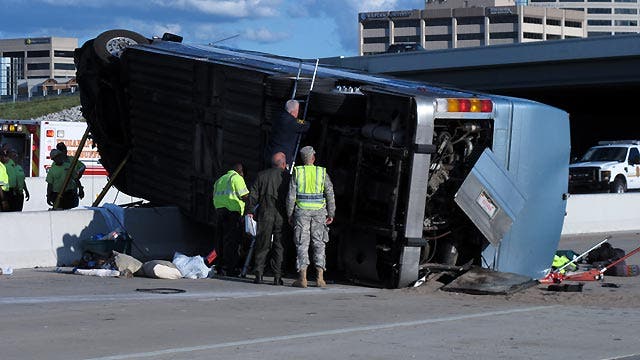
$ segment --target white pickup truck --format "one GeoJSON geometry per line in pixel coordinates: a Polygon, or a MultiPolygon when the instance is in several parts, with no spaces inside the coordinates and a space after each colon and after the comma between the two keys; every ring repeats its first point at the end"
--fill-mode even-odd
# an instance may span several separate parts
{"type": "Polygon", "coordinates": [[[603,190],[615,193],[623,193],[630,189],[640,189],[640,140],[621,140],[619,141],[600,141],[597,146],[591,147],[580,160],[570,165],[569,174],[569,191],[573,193],[603,190]]]}

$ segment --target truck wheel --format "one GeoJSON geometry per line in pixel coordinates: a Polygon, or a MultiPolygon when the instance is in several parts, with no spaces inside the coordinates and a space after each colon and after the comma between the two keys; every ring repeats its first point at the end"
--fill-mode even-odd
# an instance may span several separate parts
{"type": "Polygon", "coordinates": [[[627,189],[626,186],[626,182],[621,178],[616,178],[611,186],[611,193],[625,193],[627,189]]]}
{"type": "Polygon", "coordinates": [[[94,51],[99,58],[106,63],[109,63],[120,58],[124,49],[131,46],[141,44],[148,44],[149,40],[138,33],[127,30],[118,29],[116,30],[111,30],[104,32],[97,37],[96,38],[93,43],[94,51]]]}

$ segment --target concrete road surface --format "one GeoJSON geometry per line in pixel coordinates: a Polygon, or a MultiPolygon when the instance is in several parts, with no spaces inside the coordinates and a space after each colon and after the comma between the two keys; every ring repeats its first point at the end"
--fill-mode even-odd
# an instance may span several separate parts
{"type": "MultiPolygon", "coordinates": [[[[510,296],[480,296],[442,292],[433,283],[411,289],[391,290],[332,284],[327,290],[311,287],[305,290],[267,285],[254,285],[247,279],[233,281],[220,279],[172,280],[101,278],[58,273],[50,269],[16,270],[13,275],[0,277],[0,359],[343,359],[640,359],[640,278],[605,278],[606,282],[616,283],[620,288],[602,288],[598,282],[586,283],[582,293],[551,293],[541,286],[510,296]],[[186,291],[178,294],[162,294],[139,291],[153,288],[172,288],[186,291]]],[[[560,248],[587,249],[598,236],[564,238],[560,248]]],[[[637,234],[618,234],[615,243],[630,249],[639,244],[637,234]]]]}

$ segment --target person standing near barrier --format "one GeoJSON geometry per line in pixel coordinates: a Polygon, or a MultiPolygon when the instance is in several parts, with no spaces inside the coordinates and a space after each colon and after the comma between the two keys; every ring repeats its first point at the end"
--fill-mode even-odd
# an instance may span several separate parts
{"type": "Polygon", "coordinates": [[[260,172],[250,190],[247,206],[247,215],[258,222],[255,246],[254,267],[255,283],[262,283],[262,279],[266,260],[270,249],[271,253],[270,266],[274,275],[274,285],[282,285],[282,272],[283,252],[282,235],[284,220],[286,215],[285,200],[287,195],[289,174],[286,170],[287,160],[284,153],[280,152],[273,155],[271,168],[260,172]],[[273,235],[273,243],[270,242],[273,235]]]}
{"type": "Polygon", "coordinates": [[[4,200],[6,200],[9,206],[7,211],[15,211],[16,198],[17,194],[17,181],[15,164],[13,160],[9,157],[9,152],[10,150],[7,144],[2,144],[2,151],[0,154],[0,161],[4,164],[8,178],[8,183],[7,188],[4,193],[4,200]]]}
{"type": "Polygon", "coordinates": [[[58,209],[70,209],[78,206],[79,201],[78,200],[77,185],[75,177],[72,175],[65,189],[63,189],[64,182],[68,172],[72,171],[70,163],[66,162],[63,154],[58,149],[52,149],[50,155],[50,157],[54,162],[49,169],[46,176],[47,188],[47,204],[54,206],[59,193],[62,191],[62,195],[60,203],[58,205],[58,209]]]}
{"type": "Polygon", "coordinates": [[[232,276],[239,274],[237,269],[238,261],[238,253],[239,245],[243,235],[243,217],[245,206],[245,201],[249,194],[244,179],[244,168],[242,164],[237,163],[225,174],[218,179],[214,184],[213,204],[216,210],[217,224],[217,246],[221,248],[221,256],[222,266],[220,266],[219,273],[232,276]]]}
{"type": "Polygon", "coordinates": [[[309,245],[313,246],[313,261],[317,271],[317,286],[326,287],[323,275],[326,270],[325,245],[329,240],[328,225],[333,222],[335,215],[335,201],[333,185],[324,167],[315,166],[315,150],[310,146],[305,146],[299,151],[304,165],[294,167],[293,176],[290,182],[286,205],[289,221],[294,227],[294,241],[296,245],[297,253],[296,266],[300,277],[291,286],[307,288],[307,268],[310,263],[309,258],[309,245]]]}
{"type": "Polygon", "coordinates": [[[278,152],[283,152],[290,165],[295,159],[295,154],[298,137],[309,130],[310,123],[304,120],[298,119],[300,108],[300,103],[296,100],[288,100],[285,104],[285,109],[274,121],[268,145],[265,150],[265,161],[270,163],[272,155],[278,152]]]}
{"type": "Polygon", "coordinates": [[[18,159],[18,155],[16,150],[12,148],[9,152],[9,156],[15,165],[16,181],[16,190],[14,193],[14,204],[12,205],[13,211],[23,211],[24,200],[28,201],[30,199],[30,195],[25,181],[25,172],[18,159]]]}
{"type": "MultiPolygon", "coordinates": [[[[81,179],[86,169],[86,165],[82,161],[78,160],[75,166],[75,179],[77,183],[78,193],[78,198],[83,199],[85,195],[84,192],[84,188],[81,183],[81,179]]],[[[71,164],[72,159],[68,155],[68,151],[67,147],[64,142],[60,142],[56,145],[56,149],[60,151],[63,154],[65,162],[71,164]]]]}

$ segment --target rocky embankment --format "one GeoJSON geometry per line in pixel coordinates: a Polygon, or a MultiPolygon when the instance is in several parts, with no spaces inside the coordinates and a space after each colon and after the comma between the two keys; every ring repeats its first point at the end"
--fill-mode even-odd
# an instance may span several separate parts
{"type": "Polygon", "coordinates": [[[63,110],[59,112],[47,114],[33,119],[31,120],[48,121],[85,121],[80,110],[81,106],[77,106],[72,108],[63,110]]]}

